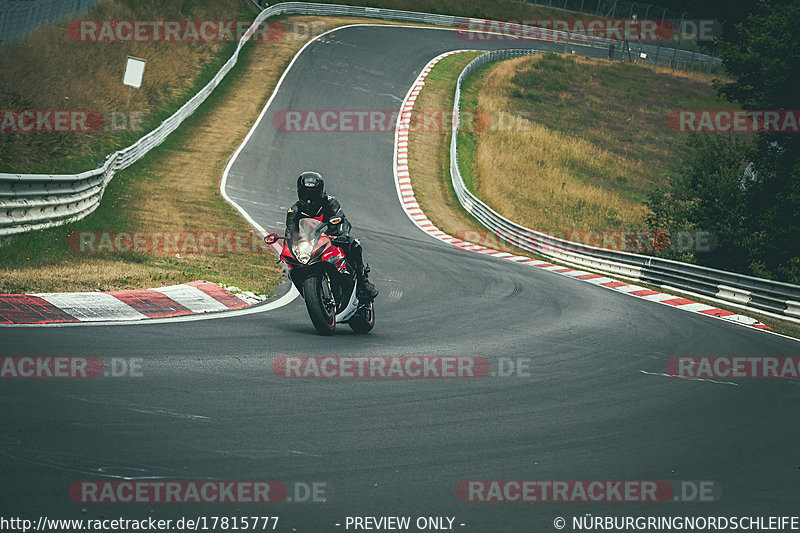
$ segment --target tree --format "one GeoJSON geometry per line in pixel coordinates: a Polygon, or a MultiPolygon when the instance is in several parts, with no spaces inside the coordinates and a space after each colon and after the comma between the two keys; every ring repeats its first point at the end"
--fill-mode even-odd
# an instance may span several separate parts
{"type": "MultiPolygon", "coordinates": [[[[797,267],[800,263],[800,133],[776,132],[758,133],[753,161],[754,177],[747,190],[747,228],[758,237],[750,241],[752,269],[760,274],[800,282],[797,267]]],[[[763,0],[755,13],[748,18],[747,24],[737,26],[740,42],[724,46],[722,56],[725,69],[736,81],[720,86],[720,92],[730,100],[737,102],[746,110],[799,110],[800,106],[797,89],[800,84],[800,36],[797,31],[796,21],[800,20],[800,0],[783,3],[763,0]]]]}
{"type": "Polygon", "coordinates": [[[674,236],[687,231],[695,235],[699,232],[708,232],[715,238],[712,251],[687,255],[685,250],[670,248],[665,256],[675,259],[694,261],[716,268],[748,271],[749,255],[747,247],[748,233],[746,226],[746,191],[743,185],[743,174],[749,162],[752,149],[748,144],[731,135],[692,134],[687,143],[687,152],[671,171],[668,186],[654,191],[649,195],[648,206],[652,212],[646,219],[652,229],[669,233],[674,236]]]}
{"type": "MultiPolygon", "coordinates": [[[[685,227],[706,229],[717,232],[720,247],[710,255],[695,257],[703,264],[800,284],[800,133],[760,132],[753,143],[746,146],[732,139],[696,136],[689,141],[688,152],[682,163],[683,170],[676,172],[662,196],[652,196],[648,204],[652,210],[651,223],[673,231],[685,227]],[[742,162],[752,161],[751,172],[743,179],[742,162]]],[[[735,81],[718,85],[719,93],[750,111],[800,109],[799,87],[800,81],[800,35],[794,26],[800,18],[800,0],[785,2],[764,2],[760,2],[745,24],[736,25],[737,42],[721,43],[723,66],[735,81]]]]}

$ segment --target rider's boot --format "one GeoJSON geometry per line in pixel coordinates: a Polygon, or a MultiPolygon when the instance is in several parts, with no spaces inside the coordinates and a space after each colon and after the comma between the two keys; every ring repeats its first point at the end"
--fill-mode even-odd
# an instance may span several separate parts
{"type": "Polygon", "coordinates": [[[375,286],[368,280],[368,274],[370,270],[368,265],[364,265],[361,269],[357,270],[357,293],[359,297],[370,301],[374,300],[378,296],[379,292],[375,286]]]}

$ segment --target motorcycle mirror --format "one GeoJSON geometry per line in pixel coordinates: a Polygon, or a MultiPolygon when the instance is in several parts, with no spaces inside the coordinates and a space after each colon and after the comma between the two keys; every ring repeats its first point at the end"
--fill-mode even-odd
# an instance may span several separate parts
{"type": "Polygon", "coordinates": [[[264,242],[269,245],[271,245],[277,242],[279,236],[275,233],[271,233],[264,237],[264,242]]]}

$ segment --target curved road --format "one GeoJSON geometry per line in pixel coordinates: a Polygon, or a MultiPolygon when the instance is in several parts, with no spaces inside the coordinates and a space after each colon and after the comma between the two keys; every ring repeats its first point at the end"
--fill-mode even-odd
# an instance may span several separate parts
{"type": "MultiPolygon", "coordinates": [[[[787,514],[798,510],[800,473],[798,453],[800,390],[796,381],[753,380],[728,383],[674,379],[662,375],[668,358],[680,355],[798,355],[798,342],[647,302],[545,271],[456,250],[420,232],[401,210],[392,176],[393,133],[282,133],[273,128],[272,115],[286,109],[397,109],[420,69],[434,56],[453,49],[511,47],[506,43],[466,43],[450,31],[389,27],[355,27],[339,30],[310,45],[292,67],[266,116],[236,159],[226,189],[264,228],[281,226],[299,170],[314,168],[328,176],[329,192],[340,198],[362,240],[381,294],[377,302],[377,326],[369,336],[354,336],[345,325],[333,339],[315,335],[301,299],[273,312],[182,324],[0,329],[0,355],[90,355],[102,358],[142,358],[142,378],[82,380],[4,380],[0,385],[0,467],[4,473],[0,496],[2,515],[61,518],[168,518],[203,515],[279,515],[278,531],[342,531],[347,516],[454,516],[456,531],[546,531],[557,515],[692,515],[787,514]],[[706,504],[484,504],[459,502],[454,488],[467,479],[527,479],[712,480],[723,489],[719,501],[706,504]],[[124,478],[268,480],[325,484],[325,504],[229,505],[92,505],[73,503],[66,492],[73,481],[124,478]],[[295,355],[471,355],[531,359],[530,377],[463,380],[289,380],[276,378],[271,369],[274,356],[295,355]]],[[[526,46],[547,48],[551,44],[531,42],[526,46]]]]}

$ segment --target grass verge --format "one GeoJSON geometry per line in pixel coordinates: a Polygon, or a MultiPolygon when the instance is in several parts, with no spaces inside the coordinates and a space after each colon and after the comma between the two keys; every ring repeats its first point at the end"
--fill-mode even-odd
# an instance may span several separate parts
{"type": "Polygon", "coordinates": [[[235,286],[262,294],[269,293],[282,278],[271,253],[208,253],[186,254],[109,253],[87,254],[73,253],[67,245],[68,236],[95,231],[157,232],[220,231],[247,234],[251,228],[220,196],[218,187],[225,164],[256,119],[288,63],[308,39],[331,28],[364,20],[347,18],[291,17],[286,36],[278,42],[252,42],[244,48],[238,64],[193,116],[145,158],[116,176],[110,183],[99,208],[89,217],[68,225],[19,236],[0,249],[0,293],[92,291],[146,288],[203,279],[235,286]]]}
{"type": "MultiPolygon", "coordinates": [[[[468,214],[460,204],[452,187],[449,172],[449,149],[450,135],[446,128],[412,128],[409,138],[409,169],[416,199],[431,221],[441,230],[451,235],[462,236],[469,232],[485,232],[485,228],[468,214]]],[[[452,110],[454,101],[454,92],[455,83],[463,68],[481,53],[466,52],[447,57],[438,62],[427,78],[425,86],[415,102],[415,108],[421,110],[452,110]]],[[[507,251],[512,250],[501,243],[497,243],[501,249],[507,251]]]]}
{"type": "MultiPolygon", "coordinates": [[[[551,260],[510,246],[486,233],[486,228],[462,208],[451,185],[449,166],[449,135],[445,132],[412,130],[409,139],[409,169],[415,196],[421,208],[429,219],[441,230],[450,235],[463,238],[483,234],[484,240],[474,242],[496,249],[520,255],[551,260]]],[[[454,87],[463,68],[479,54],[475,53],[463,53],[444,58],[432,70],[415,104],[416,109],[452,109],[454,98],[454,87]]],[[[757,319],[770,327],[776,332],[800,339],[800,326],[764,315],[727,306],[723,303],[707,301],[700,298],[691,299],[736,313],[744,313],[757,319]]],[[[463,109],[476,101],[475,92],[481,86],[480,79],[488,74],[493,64],[488,64],[468,80],[462,95],[463,109]]],[[[684,297],[684,294],[665,290],[659,287],[650,288],[684,297]]],[[[466,161],[461,166],[463,172],[470,162],[466,161]]],[[[460,155],[465,155],[465,150],[460,147],[460,155]]],[[[683,72],[675,75],[686,77],[683,72]]]]}
{"type": "Polygon", "coordinates": [[[645,230],[646,195],[666,180],[670,162],[683,151],[684,134],[672,131],[667,125],[667,116],[677,109],[731,109],[736,108],[717,96],[709,76],[696,73],[678,73],[658,68],[548,53],[537,56],[489,64],[468,82],[463,110],[486,113],[493,117],[496,124],[486,130],[462,134],[458,145],[466,148],[461,161],[462,168],[474,171],[473,189],[486,203],[508,218],[531,228],[568,235],[574,231],[645,230]]]}
{"type": "Polygon", "coordinates": [[[253,20],[254,11],[246,0],[222,3],[211,0],[196,0],[190,4],[163,0],[104,0],[85,12],[54,24],[37,28],[21,42],[0,49],[0,109],[91,111],[99,120],[89,122],[100,127],[97,131],[73,132],[20,132],[16,127],[4,127],[0,134],[0,172],[25,173],[75,173],[94,168],[106,155],[129,145],[162,122],[208,82],[235,50],[235,42],[146,42],[140,41],[98,42],[99,32],[87,32],[82,39],[79,29],[82,20],[126,21],[135,20],[253,20]],[[131,90],[122,84],[125,62],[128,55],[147,60],[142,87],[131,90]]]}

